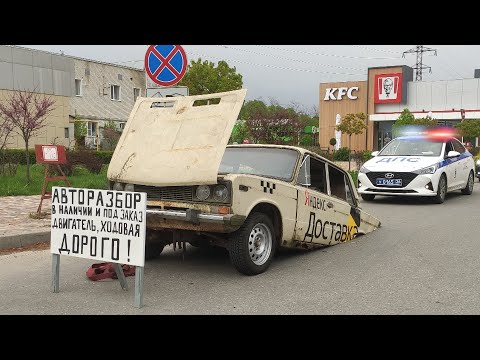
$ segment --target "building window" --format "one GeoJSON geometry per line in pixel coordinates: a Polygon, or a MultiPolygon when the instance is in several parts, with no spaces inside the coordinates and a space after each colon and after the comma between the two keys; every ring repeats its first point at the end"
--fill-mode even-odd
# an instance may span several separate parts
{"type": "Polygon", "coordinates": [[[111,100],[121,101],[120,100],[120,86],[118,85],[111,85],[111,100]]]}
{"type": "Polygon", "coordinates": [[[67,127],[65,128],[64,129],[64,136],[65,138],[69,138],[70,137],[69,134],[69,128],[67,127]]]}
{"type": "Polygon", "coordinates": [[[88,122],[87,125],[87,135],[90,137],[96,137],[97,135],[97,123],[95,122],[88,122]]]}
{"type": "Polygon", "coordinates": [[[82,80],[80,79],[75,79],[75,96],[82,96],[82,80]]]}
{"type": "Polygon", "coordinates": [[[135,103],[137,99],[140,95],[140,89],[138,88],[134,88],[133,91],[134,101],[135,103]]]}

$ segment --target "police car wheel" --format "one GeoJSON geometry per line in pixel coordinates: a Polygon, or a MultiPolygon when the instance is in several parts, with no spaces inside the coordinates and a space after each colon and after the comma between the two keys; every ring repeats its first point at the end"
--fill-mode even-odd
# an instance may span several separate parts
{"type": "Polygon", "coordinates": [[[247,275],[256,275],[266,271],[273,259],[276,248],[275,231],[271,220],[266,214],[255,212],[249,215],[243,225],[230,236],[229,252],[231,263],[240,273],[247,275]]]}
{"type": "Polygon", "coordinates": [[[361,194],[362,199],[366,201],[373,201],[375,197],[375,195],[373,194],[361,194]]]}
{"type": "Polygon", "coordinates": [[[435,197],[434,198],[434,202],[438,204],[444,203],[447,191],[447,180],[445,174],[442,174],[439,180],[439,183],[437,189],[437,193],[435,197]]]}
{"type": "Polygon", "coordinates": [[[471,171],[468,178],[467,183],[465,188],[461,190],[462,192],[462,194],[468,195],[472,194],[473,190],[474,183],[474,179],[473,172],[471,171]]]}

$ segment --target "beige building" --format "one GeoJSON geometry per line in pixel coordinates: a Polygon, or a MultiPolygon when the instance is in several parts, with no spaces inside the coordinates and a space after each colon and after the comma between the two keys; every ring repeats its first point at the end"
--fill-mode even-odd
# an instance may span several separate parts
{"type": "MultiPolygon", "coordinates": [[[[70,101],[73,91],[74,64],[72,60],[62,56],[13,46],[0,46],[0,101],[6,101],[17,90],[33,91],[52,98],[55,102],[53,111],[49,113],[46,122],[46,126],[39,131],[36,136],[30,139],[29,146],[33,148],[35,144],[54,143],[69,146],[71,133],[69,120],[70,106],[70,101]]],[[[18,135],[13,135],[6,146],[10,148],[25,148],[24,138],[18,135]]]]}
{"type": "MultiPolygon", "coordinates": [[[[58,144],[70,147],[74,146],[74,123],[77,119],[87,122],[87,135],[85,142],[88,147],[100,149],[102,141],[102,130],[107,122],[112,121],[116,124],[117,129],[122,130],[128,118],[137,96],[145,96],[145,72],[140,69],[70,56],[57,54],[15,46],[0,45],[0,101],[5,101],[15,90],[25,90],[35,92],[50,97],[55,101],[54,110],[46,117],[46,126],[40,130],[36,136],[30,140],[29,147],[33,148],[35,144],[58,144]]],[[[15,135],[9,140],[8,148],[24,148],[25,144],[21,136],[15,135]]]]}
{"type": "Polygon", "coordinates": [[[108,121],[113,121],[119,130],[123,129],[138,96],[145,96],[145,71],[134,68],[73,57],[74,67],[74,95],[70,100],[70,121],[82,120],[87,122],[87,130],[86,145],[90,147],[100,146],[103,135],[102,130],[108,121]]]}

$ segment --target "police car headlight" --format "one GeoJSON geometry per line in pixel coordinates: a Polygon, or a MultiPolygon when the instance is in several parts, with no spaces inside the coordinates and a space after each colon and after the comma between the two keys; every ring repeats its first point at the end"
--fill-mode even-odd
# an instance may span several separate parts
{"type": "Polygon", "coordinates": [[[437,164],[434,165],[420,169],[419,170],[413,171],[413,173],[418,174],[434,174],[436,172],[437,168],[437,164]]]}
{"type": "Polygon", "coordinates": [[[361,173],[367,173],[371,171],[369,170],[365,167],[365,166],[361,166],[360,170],[358,171],[361,173]]]}

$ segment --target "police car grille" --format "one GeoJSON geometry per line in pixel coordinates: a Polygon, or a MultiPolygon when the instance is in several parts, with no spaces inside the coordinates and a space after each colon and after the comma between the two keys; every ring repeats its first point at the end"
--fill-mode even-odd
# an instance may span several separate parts
{"type": "Polygon", "coordinates": [[[193,201],[193,187],[189,186],[157,187],[153,186],[135,185],[135,191],[140,192],[147,192],[147,200],[154,200],[177,201],[185,201],[189,202],[193,201]]]}
{"type": "Polygon", "coordinates": [[[398,186],[398,188],[401,188],[407,186],[416,176],[417,178],[417,174],[408,172],[370,172],[366,174],[371,183],[373,184],[377,187],[390,187],[392,186],[384,185],[375,185],[376,181],[377,178],[385,178],[385,174],[390,173],[394,174],[394,177],[391,179],[402,179],[402,186],[398,186]]]}

